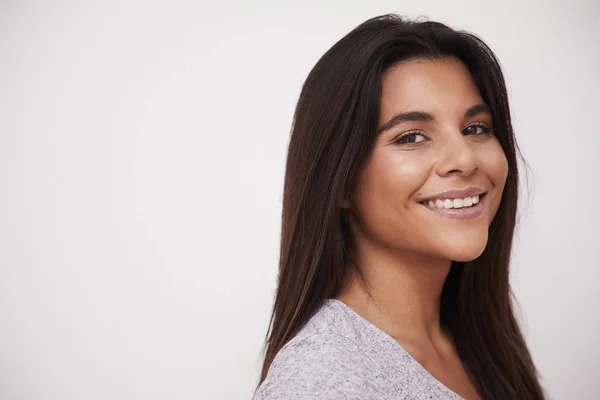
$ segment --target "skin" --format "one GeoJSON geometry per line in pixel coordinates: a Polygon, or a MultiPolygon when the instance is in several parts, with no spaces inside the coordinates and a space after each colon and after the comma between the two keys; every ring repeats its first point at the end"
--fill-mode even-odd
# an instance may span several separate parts
{"type": "Polygon", "coordinates": [[[440,60],[415,59],[403,62],[387,70],[383,76],[379,121],[380,133],[359,177],[355,192],[342,203],[349,214],[350,225],[355,237],[357,263],[369,285],[353,274],[337,298],[347,304],[366,319],[398,341],[402,347],[434,377],[453,391],[467,399],[480,399],[479,395],[461,362],[449,333],[441,326],[439,304],[442,289],[452,261],[468,261],[477,258],[484,251],[488,238],[488,229],[499,206],[508,171],[508,164],[500,144],[494,135],[492,115],[484,109],[474,115],[466,116],[468,110],[484,102],[465,65],[456,58],[446,57],[440,60]],[[441,216],[422,205],[419,201],[447,190],[474,187],[484,188],[483,213],[476,218],[454,219],[441,216]],[[413,111],[429,113],[434,118],[430,121],[405,121],[389,128],[389,122],[395,115],[413,111]]]}

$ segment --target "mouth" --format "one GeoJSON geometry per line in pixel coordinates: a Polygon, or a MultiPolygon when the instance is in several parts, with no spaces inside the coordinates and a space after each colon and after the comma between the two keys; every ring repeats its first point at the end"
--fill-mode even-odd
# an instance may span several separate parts
{"type": "Polygon", "coordinates": [[[451,218],[473,218],[481,215],[487,192],[485,192],[479,195],[469,196],[461,198],[453,198],[429,200],[417,202],[429,210],[441,216],[451,218]]]}
{"type": "Polygon", "coordinates": [[[487,194],[487,191],[479,195],[469,196],[461,198],[447,198],[445,199],[441,198],[433,200],[429,200],[418,202],[421,204],[429,208],[436,209],[459,209],[473,207],[477,205],[487,194]]]}

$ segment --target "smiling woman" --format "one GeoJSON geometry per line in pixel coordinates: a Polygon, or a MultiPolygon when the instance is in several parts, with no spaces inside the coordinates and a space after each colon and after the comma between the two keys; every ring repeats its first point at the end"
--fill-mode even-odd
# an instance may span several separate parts
{"type": "Polygon", "coordinates": [[[284,192],[280,273],[261,379],[255,399],[273,399],[544,399],[535,368],[513,312],[509,282],[509,263],[516,215],[518,187],[517,154],[502,71],[492,51],[477,36],[452,29],[440,23],[409,21],[395,15],[386,15],[365,21],[332,47],[319,61],[307,78],[297,105],[288,153],[284,192]]]}

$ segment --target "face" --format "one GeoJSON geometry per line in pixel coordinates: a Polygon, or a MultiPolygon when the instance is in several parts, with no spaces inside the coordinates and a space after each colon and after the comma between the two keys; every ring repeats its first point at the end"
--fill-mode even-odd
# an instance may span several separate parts
{"type": "Polygon", "coordinates": [[[466,67],[460,60],[451,57],[438,60],[413,60],[404,62],[389,69],[383,75],[379,122],[380,133],[358,179],[356,190],[346,204],[354,213],[353,229],[359,230],[357,237],[397,251],[408,252],[456,261],[469,261],[478,257],[483,251],[487,243],[489,226],[498,208],[508,172],[508,163],[500,144],[494,134],[492,117],[466,67]]]}

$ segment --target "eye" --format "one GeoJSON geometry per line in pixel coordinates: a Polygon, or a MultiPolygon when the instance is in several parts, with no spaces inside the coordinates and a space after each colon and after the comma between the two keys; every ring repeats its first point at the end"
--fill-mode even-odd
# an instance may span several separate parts
{"type": "Polygon", "coordinates": [[[474,135],[476,136],[486,134],[491,132],[492,131],[487,125],[479,123],[475,124],[473,124],[467,127],[463,132],[466,135],[474,135]]]}
{"type": "Polygon", "coordinates": [[[394,143],[401,144],[414,144],[422,142],[426,139],[425,136],[417,132],[409,132],[396,139],[394,143]]]}

